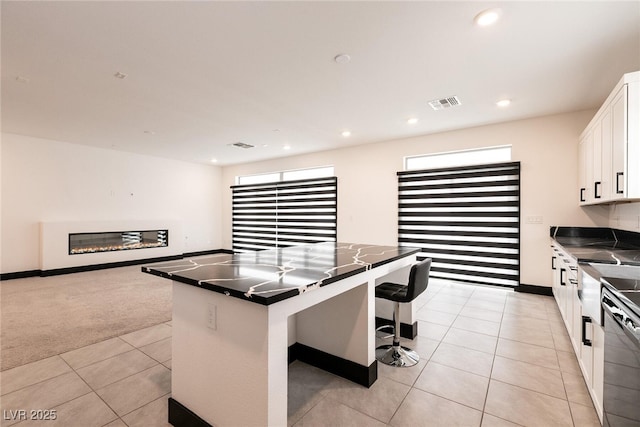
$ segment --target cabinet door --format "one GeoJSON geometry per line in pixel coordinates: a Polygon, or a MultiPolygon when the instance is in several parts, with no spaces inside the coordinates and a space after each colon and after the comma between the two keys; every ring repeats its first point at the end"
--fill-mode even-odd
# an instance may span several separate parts
{"type": "Polygon", "coordinates": [[[559,304],[559,266],[558,264],[559,260],[558,251],[552,244],[551,249],[551,262],[552,284],[552,292],[557,304],[559,304]]]}
{"type": "Polygon", "coordinates": [[[581,185],[580,195],[582,204],[591,204],[595,202],[594,195],[594,146],[593,129],[590,129],[584,136],[580,143],[580,156],[581,154],[580,164],[582,168],[580,171],[583,181],[581,185]]]}
{"type": "Polygon", "coordinates": [[[567,273],[567,269],[565,266],[564,259],[562,256],[559,260],[559,273],[558,303],[561,314],[565,323],[567,322],[566,307],[566,289],[567,273]]]}
{"type": "Polygon", "coordinates": [[[604,376],[604,343],[605,335],[603,327],[598,324],[593,324],[593,336],[592,343],[593,359],[592,382],[592,396],[596,410],[602,422],[603,410],[603,398],[604,376]]]}
{"type": "Polygon", "coordinates": [[[599,195],[601,196],[601,201],[608,201],[612,200],[612,194],[615,190],[615,181],[612,166],[613,145],[612,140],[612,112],[610,108],[603,112],[599,121],[600,123],[600,135],[601,143],[599,167],[600,167],[600,176],[601,186],[599,195]]]}
{"type": "Polygon", "coordinates": [[[577,358],[579,361],[581,357],[582,341],[582,305],[580,300],[577,294],[577,289],[573,289],[573,293],[572,298],[574,305],[571,336],[572,342],[575,352],[577,358]]]}
{"type": "Polygon", "coordinates": [[[578,155],[578,172],[579,196],[578,194],[580,204],[583,205],[587,203],[587,189],[588,185],[587,174],[587,153],[588,145],[587,136],[581,140],[579,144],[578,155]]]}
{"type": "Polygon", "coordinates": [[[591,153],[587,153],[590,155],[591,167],[591,176],[589,181],[593,197],[593,201],[597,203],[603,201],[602,193],[603,189],[602,184],[602,123],[599,118],[594,125],[591,134],[591,153]]]}
{"type": "Polygon", "coordinates": [[[580,320],[579,335],[576,337],[579,344],[580,351],[576,353],[583,374],[586,385],[590,389],[592,388],[593,374],[593,330],[591,320],[589,317],[582,315],[582,307],[580,304],[580,314],[579,318],[580,320]]]}
{"type": "Polygon", "coordinates": [[[626,193],[627,174],[626,167],[627,133],[627,87],[626,85],[621,88],[612,101],[610,110],[611,116],[611,162],[612,166],[611,175],[612,182],[611,187],[611,199],[615,200],[624,198],[626,193]]]}

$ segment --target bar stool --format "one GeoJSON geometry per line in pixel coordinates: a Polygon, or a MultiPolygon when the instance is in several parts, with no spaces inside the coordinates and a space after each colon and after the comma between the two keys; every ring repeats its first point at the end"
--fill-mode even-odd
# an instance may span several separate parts
{"type": "Polygon", "coordinates": [[[376,287],[375,292],[375,297],[393,301],[394,303],[394,311],[393,315],[394,323],[393,345],[383,345],[376,348],[376,359],[385,364],[396,367],[408,367],[413,366],[419,362],[419,355],[414,351],[409,348],[400,345],[400,315],[399,311],[400,303],[405,303],[413,301],[418,296],[427,288],[432,258],[427,258],[422,261],[415,264],[411,267],[408,284],[406,285],[387,282],[381,284],[376,287]]]}

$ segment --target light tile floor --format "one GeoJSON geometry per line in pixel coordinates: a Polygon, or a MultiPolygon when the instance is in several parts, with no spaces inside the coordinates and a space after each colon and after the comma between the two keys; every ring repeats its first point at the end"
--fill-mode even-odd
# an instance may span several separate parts
{"type": "MultiPolygon", "coordinates": [[[[289,426],[296,426],[504,426],[599,426],[598,420],[566,332],[553,298],[441,281],[433,279],[427,291],[417,300],[419,336],[405,344],[415,349],[421,356],[420,364],[410,368],[393,368],[379,364],[379,380],[368,389],[298,361],[291,364],[289,370],[289,426]]],[[[167,400],[171,391],[171,321],[9,370],[0,373],[2,426],[140,426],[167,426],[167,400]],[[16,420],[20,410],[43,409],[56,409],[56,421],[16,420]]]]}

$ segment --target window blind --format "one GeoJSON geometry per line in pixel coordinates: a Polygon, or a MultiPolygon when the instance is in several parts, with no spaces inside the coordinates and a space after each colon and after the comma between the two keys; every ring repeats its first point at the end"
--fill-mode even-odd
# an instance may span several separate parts
{"type": "Polygon", "coordinates": [[[399,246],[420,247],[419,259],[429,257],[433,259],[431,276],[441,278],[481,284],[508,286],[518,286],[520,273],[520,162],[505,163],[414,171],[398,172],[399,190],[399,219],[398,226],[399,246]]]}
{"type": "Polygon", "coordinates": [[[273,183],[232,186],[232,226],[233,250],[239,252],[331,241],[336,241],[337,231],[337,177],[321,178],[290,181],[282,181],[273,183]]]}

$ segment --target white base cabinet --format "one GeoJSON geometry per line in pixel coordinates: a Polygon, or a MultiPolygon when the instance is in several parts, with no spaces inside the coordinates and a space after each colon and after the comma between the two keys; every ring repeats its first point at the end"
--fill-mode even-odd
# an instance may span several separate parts
{"type": "Polygon", "coordinates": [[[599,418],[602,424],[603,410],[604,364],[604,331],[603,327],[595,322],[589,317],[583,315],[581,301],[576,297],[574,332],[574,336],[572,341],[581,370],[588,390],[599,418]]]}
{"type": "Polygon", "coordinates": [[[581,273],[577,261],[572,257],[559,245],[552,240],[551,247],[553,281],[552,292],[557,303],[568,333],[588,390],[601,423],[603,414],[604,358],[604,330],[602,326],[588,316],[584,315],[581,301],[578,294],[578,282],[581,278],[581,273]]]}

